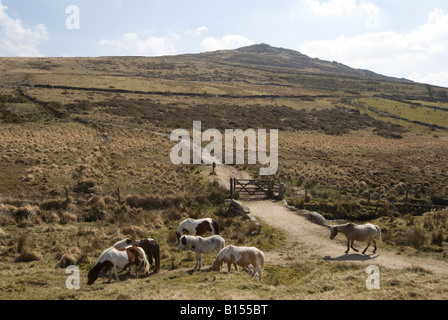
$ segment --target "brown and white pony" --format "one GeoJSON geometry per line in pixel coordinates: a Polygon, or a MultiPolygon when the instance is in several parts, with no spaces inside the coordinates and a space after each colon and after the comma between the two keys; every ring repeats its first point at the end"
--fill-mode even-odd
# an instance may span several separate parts
{"type": "Polygon", "coordinates": [[[113,247],[117,249],[126,247],[130,245],[137,246],[142,248],[146,254],[150,265],[153,265],[153,258],[155,261],[154,272],[160,272],[160,248],[158,243],[154,239],[148,238],[140,240],[136,240],[134,241],[127,238],[122,240],[115,243],[113,247]]]}
{"type": "Polygon", "coordinates": [[[179,224],[176,234],[178,241],[182,234],[196,235],[203,236],[206,232],[210,232],[215,235],[219,235],[220,230],[218,223],[210,218],[196,219],[189,218],[184,220],[179,224]]]}
{"type": "Polygon", "coordinates": [[[225,239],[218,235],[213,235],[209,237],[204,238],[200,236],[181,235],[177,248],[181,250],[187,247],[192,248],[196,253],[196,264],[194,269],[200,270],[202,265],[201,260],[201,254],[207,254],[212,252],[215,250],[218,252],[225,247],[225,239]]]}
{"type": "Polygon", "coordinates": [[[212,265],[212,269],[216,271],[220,270],[223,263],[227,263],[228,267],[228,272],[230,272],[232,263],[238,272],[238,265],[244,268],[253,265],[252,275],[251,273],[252,278],[257,272],[260,282],[262,279],[262,275],[264,268],[264,262],[265,260],[263,252],[257,248],[253,247],[238,247],[230,245],[221,250],[218,254],[215,260],[212,265]]]}
{"type": "Polygon", "coordinates": [[[367,246],[361,254],[365,254],[372,241],[374,245],[374,249],[373,254],[377,250],[375,237],[376,239],[377,235],[381,241],[381,229],[377,226],[372,224],[358,225],[351,223],[340,225],[330,227],[331,232],[330,234],[330,238],[332,241],[339,232],[343,233],[347,239],[347,250],[344,252],[347,254],[351,247],[354,251],[359,252],[358,250],[353,247],[354,241],[368,242],[367,246]]]}
{"type": "Polygon", "coordinates": [[[87,284],[90,285],[96,281],[101,270],[105,269],[109,269],[109,278],[107,283],[110,283],[112,275],[112,269],[113,269],[117,282],[119,281],[117,269],[119,268],[123,270],[134,265],[136,268],[137,276],[138,278],[138,272],[143,266],[145,274],[149,272],[149,264],[147,260],[143,249],[136,246],[129,246],[125,248],[117,249],[112,247],[103,251],[94,266],[88,271],[88,280],[87,284]]]}

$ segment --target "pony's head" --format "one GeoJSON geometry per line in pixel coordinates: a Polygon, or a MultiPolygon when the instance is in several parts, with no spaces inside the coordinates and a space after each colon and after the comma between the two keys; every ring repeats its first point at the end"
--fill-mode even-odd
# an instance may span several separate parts
{"type": "Polygon", "coordinates": [[[95,272],[94,269],[95,268],[91,268],[88,273],[88,280],[87,284],[90,285],[91,285],[97,280],[99,272],[95,272]]]}
{"type": "Polygon", "coordinates": [[[89,270],[88,275],[88,280],[87,284],[90,285],[92,285],[97,279],[101,270],[105,268],[110,268],[113,266],[111,262],[110,261],[106,261],[104,262],[97,263],[89,270]]]}
{"type": "Polygon", "coordinates": [[[333,240],[338,233],[338,228],[335,226],[331,226],[330,229],[330,239],[333,240]]]}
{"type": "Polygon", "coordinates": [[[186,235],[182,235],[179,239],[179,241],[177,247],[177,248],[181,250],[185,248],[185,247],[189,247],[194,250],[195,250],[195,244],[196,242],[194,237],[186,235]]]}
{"type": "Polygon", "coordinates": [[[217,257],[212,264],[211,269],[215,271],[220,271],[222,263],[222,260],[218,257],[217,257]]]}
{"type": "Polygon", "coordinates": [[[178,243],[177,247],[180,251],[181,250],[187,245],[187,240],[185,236],[183,235],[179,238],[178,239],[178,243]]]}

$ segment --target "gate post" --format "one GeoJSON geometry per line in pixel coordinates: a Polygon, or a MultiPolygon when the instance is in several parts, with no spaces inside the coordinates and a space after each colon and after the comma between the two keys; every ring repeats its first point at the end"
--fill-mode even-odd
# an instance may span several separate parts
{"type": "Polygon", "coordinates": [[[282,200],[284,199],[286,188],[285,184],[282,182],[280,182],[279,185],[279,199],[282,200]]]}
{"type": "Polygon", "coordinates": [[[268,198],[272,198],[273,194],[273,183],[272,179],[269,179],[268,182],[268,192],[267,194],[268,198]]]}

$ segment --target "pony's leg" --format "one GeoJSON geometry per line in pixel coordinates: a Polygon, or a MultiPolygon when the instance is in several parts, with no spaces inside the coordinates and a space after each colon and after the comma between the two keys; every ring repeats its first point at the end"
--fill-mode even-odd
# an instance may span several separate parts
{"type": "Polygon", "coordinates": [[[374,249],[373,254],[376,253],[377,248],[376,244],[376,240],[374,239],[373,238],[374,249]]]}
{"type": "Polygon", "coordinates": [[[231,270],[231,267],[232,263],[230,262],[226,263],[228,264],[228,271],[230,274],[231,270]]]}
{"type": "Polygon", "coordinates": [[[111,282],[112,274],[112,269],[109,269],[108,279],[107,283],[110,283],[111,282]]]}
{"type": "Polygon", "coordinates": [[[255,276],[258,271],[259,273],[258,267],[256,267],[252,265],[253,269],[252,267],[252,274],[251,274],[253,278],[255,276]]]}
{"type": "Polygon", "coordinates": [[[256,273],[258,273],[258,277],[260,282],[262,279],[262,272],[260,267],[258,265],[255,269],[254,267],[254,274],[256,269],[256,273]]]}
{"type": "Polygon", "coordinates": [[[347,239],[347,251],[346,249],[345,254],[349,254],[348,253],[350,249],[350,241],[351,240],[347,239]]]}
{"type": "Polygon", "coordinates": [[[371,239],[369,239],[367,246],[362,253],[362,254],[366,254],[365,253],[370,245],[371,243],[371,239]]]}
{"type": "Polygon", "coordinates": [[[197,262],[195,268],[196,270],[196,267],[199,272],[200,270],[202,265],[201,260],[201,253],[199,252],[197,252],[197,262]]]}
{"type": "Polygon", "coordinates": [[[239,271],[238,267],[236,263],[233,263],[234,266],[236,271],[239,272],[239,271]]]}
{"type": "Polygon", "coordinates": [[[117,266],[116,268],[115,264],[113,268],[117,283],[118,282],[119,282],[118,274],[117,270],[117,266]]]}
{"type": "Polygon", "coordinates": [[[354,243],[354,239],[351,240],[351,245],[350,246],[354,251],[359,252],[359,250],[355,249],[353,246],[354,243]]]}

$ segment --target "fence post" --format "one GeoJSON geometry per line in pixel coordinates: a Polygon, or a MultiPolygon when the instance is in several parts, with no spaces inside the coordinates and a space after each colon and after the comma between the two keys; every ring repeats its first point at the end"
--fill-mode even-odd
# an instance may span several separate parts
{"type": "Polygon", "coordinates": [[[236,187],[237,179],[235,178],[233,178],[233,192],[236,193],[236,187]]]}
{"type": "Polygon", "coordinates": [[[286,187],[284,183],[282,182],[280,182],[279,185],[279,199],[283,200],[285,195],[286,187]]]}
{"type": "Polygon", "coordinates": [[[230,198],[233,199],[233,194],[234,190],[233,183],[233,178],[230,178],[230,198]]]}
{"type": "Polygon", "coordinates": [[[269,179],[268,184],[268,193],[267,195],[270,199],[273,195],[273,183],[272,179],[269,179]]]}

